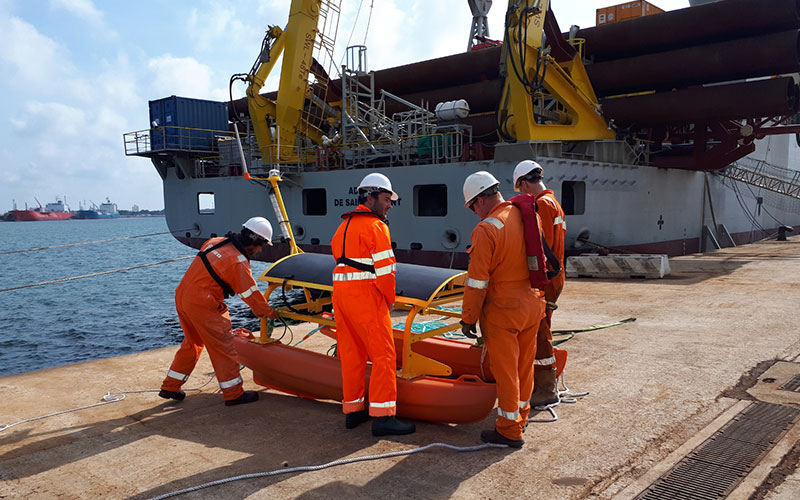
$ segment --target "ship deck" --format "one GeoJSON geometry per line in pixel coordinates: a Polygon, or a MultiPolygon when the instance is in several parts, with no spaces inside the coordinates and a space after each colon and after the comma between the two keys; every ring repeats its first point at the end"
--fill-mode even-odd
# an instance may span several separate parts
{"type": "MultiPolygon", "coordinates": [[[[768,242],[671,259],[672,275],[660,280],[569,279],[554,318],[555,329],[580,328],[636,316],[636,322],[579,334],[561,346],[570,351],[565,380],[572,390],[591,392],[574,404],[560,404],[558,422],[529,424],[523,450],[492,448],[463,453],[437,448],[411,455],[226,483],[184,495],[179,498],[540,498],[545,499],[633,498],[751,404],[765,401],[800,410],[800,393],[777,388],[800,371],[800,342],[796,314],[800,288],[800,236],[785,242],[768,242]]],[[[258,403],[225,408],[215,380],[178,403],[164,401],[153,392],[130,393],[125,400],[18,425],[0,432],[0,498],[148,498],[229,477],[409,449],[437,442],[461,446],[478,445],[480,429],[491,428],[494,415],[477,424],[453,426],[418,422],[416,434],[394,438],[373,438],[367,425],[346,431],[339,404],[302,399],[256,387],[247,373],[246,388],[261,390],[258,403]]],[[[0,425],[98,402],[109,389],[137,390],[157,389],[174,353],[174,347],[0,378],[0,425]]],[[[796,422],[777,438],[728,498],[766,498],[772,500],[800,498],[800,423],[796,422]]],[[[201,386],[213,373],[206,354],[185,387],[201,386]]],[[[310,348],[326,350],[331,342],[320,334],[306,341],[310,348]]],[[[314,326],[293,327],[295,342],[314,326]]]]}

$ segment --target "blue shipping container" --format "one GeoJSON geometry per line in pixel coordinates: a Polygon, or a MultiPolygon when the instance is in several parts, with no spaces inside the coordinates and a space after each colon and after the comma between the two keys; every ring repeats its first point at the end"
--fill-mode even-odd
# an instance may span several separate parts
{"type": "Polygon", "coordinates": [[[151,150],[173,149],[210,151],[213,146],[214,131],[228,131],[228,114],[226,102],[221,102],[172,96],[149,102],[150,127],[156,130],[151,130],[151,150]]]}

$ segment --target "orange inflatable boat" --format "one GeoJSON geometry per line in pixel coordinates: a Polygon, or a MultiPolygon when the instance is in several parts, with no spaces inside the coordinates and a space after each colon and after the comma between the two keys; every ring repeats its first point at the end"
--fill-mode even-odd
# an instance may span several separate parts
{"type": "MultiPolygon", "coordinates": [[[[465,275],[463,271],[397,263],[396,277],[397,287],[396,308],[409,310],[404,330],[394,330],[398,364],[397,386],[398,390],[397,411],[399,417],[443,423],[469,423],[482,420],[489,416],[496,403],[496,386],[483,349],[470,343],[441,338],[441,334],[459,329],[457,321],[423,333],[412,333],[413,320],[418,315],[437,315],[460,318],[460,313],[441,306],[462,301],[465,275]]],[[[272,389],[306,398],[342,401],[341,366],[337,358],[280,343],[269,338],[237,335],[234,340],[240,363],[253,371],[255,383],[272,389]]],[[[329,255],[304,253],[289,255],[270,266],[259,279],[271,283],[264,295],[269,297],[275,288],[301,288],[306,299],[305,303],[277,308],[283,317],[320,324],[322,333],[336,339],[335,318],[328,311],[331,303],[333,258],[329,255]]],[[[265,320],[260,331],[269,331],[265,320]]],[[[561,369],[566,358],[563,350],[562,358],[561,369]]],[[[366,378],[371,375],[367,366],[366,378]]]]}
{"type": "MultiPolygon", "coordinates": [[[[306,398],[342,401],[342,387],[341,366],[338,359],[314,352],[277,343],[261,344],[252,341],[245,336],[237,335],[234,340],[240,363],[253,370],[254,382],[265,387],[306,398]]],[[[463,375],[454,379],[426,376],[419,376],[409,380],[397,377],[397,413],[399,417],[436,422],[461,424],[481,421],[490,414],[495,405],[496,389],[494,384],[481,381],[477,375],[463,375]]],[[[366,368],[367,385],[369,385],[370,367],[366,368]]]]}

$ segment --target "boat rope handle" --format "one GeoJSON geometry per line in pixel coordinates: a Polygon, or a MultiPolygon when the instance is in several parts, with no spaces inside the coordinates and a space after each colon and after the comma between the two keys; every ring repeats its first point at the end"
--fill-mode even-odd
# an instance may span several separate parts
{"type": "MultiPolygon", "coordinates": [[[[117,402],[124,400],[127,394],[132,394],[152,392],[159,392],[161,389],[131,390],[123,390],[119,388],[111,388],[103,397],[101,402],[56,412],[23,420],[10,424],[0,424],[0,432],[12,427],[18,425],[43,419],[50,417],[59,415],[117,402]]],[[[199,387],[186,389],[184,391],[198,391],[210,383],[216,377],[212,374],[209,379],[199,387]]]]}
{"type": "Polygon", "coordinates": [[[202,484],[192,487],[163,494],[149,499],[150,500],[160,500],[200,490],[206,488],[240,480],[267,477],[296,472],[302,472],[317,471],[331,467],[359,462],[410,455],[428,450],[432,448],[439,447],[459,452],[472,452],[490,448],[506,448],[507,445],[488,443],[472,446],[457,446],[438,442],[407,450],[335,460],[321,465],[310,465],[287,468],[264,472],[244,474],[221,479],[202,484]]]}
{"type": "Polygon", "coordinates": [[[93,277],[143,268],[190,259],[195,255],[183,257],[134,266],[83,275],[58,279],[54,280],[29,284],[23,285],[0,289],[0,292],[4,292],[28,288],[53,284],[75,280],[93,277]]]}
{"type": "Polygon", "coordinates": [[[0,255],[4,255],[18,253],[37,251],[49,249],[70,247],[83,245],[103,243],[130,239],[146,237],[184,232],[192,229],[186,229],[184,230],[179,230],[130,236],[99,240],[64,244],[42,247],[35,247],[31,248],[6,251],[0,251],[0,255]]]}

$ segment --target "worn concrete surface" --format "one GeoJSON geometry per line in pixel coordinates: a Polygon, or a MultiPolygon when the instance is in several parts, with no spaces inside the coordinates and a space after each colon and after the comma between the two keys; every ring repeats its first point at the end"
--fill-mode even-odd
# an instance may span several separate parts
{"type": "MultiPolygon", "coordinates": [[[[591,392],[576,404],[559,406],[557,423],[529,425],[523,450],[493,449],[462,453],[438,449],[407,456],[334,467],[325,470],[238,481],[187,494],[180,498],[461,498],[465,499],[518,498],[567,499],[632,497],[649,471],[668,468],[690,444],[748,398],[746,374],[764,361],[800,362],[800,341],[796,317],[800,286],[800,237],[786,242],[769,242],[670,260],[672,275],[661,280],[569,280],[554,317],[554,328],[578,328],[634,316],[638,321],[613,328],[578,334],[568,342],[567,384],[574,390],[591,392]]],[[[126,400],[14,426],[0,433],[0,498],[147,498],[231,476],[413,448],[437,441],[462,446],[479,444],[479,430],[492,427],[493,417],[474,425],[451,426],[417,422],[417,434],[391,439],[372,438],[368,425],[346,431],[338,404],[306,400],[262,389],[260,402],[240,407],[224,407],[215,380],[178,403],[165,402],[153,392],[127,394],[126,400]]],[[[157,389],[176,348],[165,349],[0,378],[0,425],[96,402],[112,387],[127,390],[157,389]]],[[[800,484],[795,463],[787,478],[764,493],[770,500],[800,499],[800,484]]],[[[210,379],[211,367],[205,355],[186,387],[197,387],[210,379]]],[[[313,349],[325,351],[331,343],[319,334],[307,342],[313,349]]],[[[295,340],[311,327],[294,327],[295,340]]],[[[781,442],[784,449],[798,448],[797,437],[794,442],[781,442]]],[[[247,388],[256,388],[247,374],[247,388]]]]}

